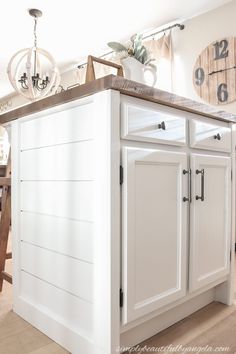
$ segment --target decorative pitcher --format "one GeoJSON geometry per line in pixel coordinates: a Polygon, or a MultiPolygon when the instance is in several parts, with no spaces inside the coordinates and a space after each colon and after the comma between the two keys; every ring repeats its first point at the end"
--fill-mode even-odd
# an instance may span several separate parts
{"type": "Polygon", "coordinates": [[[157,79],[156,70],[152,67],[141,63],[133,57],[130,56],[121,60],[124,69],[125,77],[125,78],[138,82],[152,86],[156,86],[155,85],[157,79]],[[144,74],[148,71],[151,75],[149,75],[149,80],[147,80],[147,75],[144,74]]]}

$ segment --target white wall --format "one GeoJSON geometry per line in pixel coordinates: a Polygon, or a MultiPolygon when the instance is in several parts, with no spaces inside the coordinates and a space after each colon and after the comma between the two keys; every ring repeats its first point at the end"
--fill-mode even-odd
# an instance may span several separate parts
{"type": "MultiPolygon", "coordinates": [[[[196,93],[192,81],[192,74],[196,59],[202,50],[212,42],[218,39],[229,36],[236,36],[236,27],[235,23],[236,11],[236,0],[233,1],[217,9],[194,18],[185,22],[185,28],[182,32],[177,30],[173,31],[173,48],[174,54],[173,77],[173,92],[179,95],[191,98],[192,99],[203,102],[200,97],[196,93]]],[[[218,106],[219,108],[236,114],[236,101],[230,104],[218,106]]]]}

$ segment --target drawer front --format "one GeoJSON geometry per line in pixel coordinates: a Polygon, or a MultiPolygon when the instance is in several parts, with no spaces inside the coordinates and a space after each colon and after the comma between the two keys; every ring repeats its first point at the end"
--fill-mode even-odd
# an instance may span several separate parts
{"type": "Polygon", "coordinates": [[[142,141],[164,143],[162,144],[186,145],[186,118],[181,117],[181,113],[170,108],[160,106],[156,109],[143,108],[135,105],[131,105],[123,103],[121,112],[122,128],[122,132],[121,134],[123,139],[142,141]]]}
{"type": "Polygon", "coordinates": [[[190,143],[191,147],[202,149],[230,152],[231,150],[231,128],[227,126],[218,124],[199,121],[195,120],[190,120],[190,143]]]}

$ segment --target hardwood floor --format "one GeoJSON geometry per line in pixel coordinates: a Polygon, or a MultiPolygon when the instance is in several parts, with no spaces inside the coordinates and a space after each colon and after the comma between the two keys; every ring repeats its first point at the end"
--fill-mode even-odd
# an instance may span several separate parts
{"type": "MultiPolygon", "coordinates": [[[[209,305],[153,337],[141,344],[141,346],[156,347],[181,344],[183,346],[227,345],[232,348],[227,353],[231,354],[236,353],[236,341],[235,337],[236,329],[236,300],[235,304],[229,307],[219,303],[213,303],[209,305]]],[[[0,354],[66,354],[68,352],[14,313],[12,310],[12,286],[5,282],[3,291],[0,295],[0,354]]],[[[8,261],[8,271],[10,271],[11,261],[8,261]]],[[[149,351],[137,351],[131,353],[144,353],[149,351]]]]}
{"type": "MultiPolygon", "coordinates": [[[[141,351],[145,346],[149,348],[157,348],[170,346],[175,347],[182,344],[182,347],[204,347],[208,346],[217,347],[217,346],[224,347],[231,347],[227,353],[232,354],[236,354],[236,343],[235,334],[232,335],[232,331],[236,332],[236,303],[232,306],[228,307],[222,304],[214,302],[179,322],[140,344],[139,350],[132,352],[132,354],[141,354],[150,352],[150,350],[141,351]],[[231,316],[233,316],[234,321],[233,322],[231,316]],[[232,330],[228,331],[230,327],[232,330]]],[[[162,351],[162,353],[177,353],[184,354],[184,348],[183,351],[162,351]]],[[[209,352],[205,350],[200,352],[205,354],[209,352]]],[[[198,351],[191,351],[191,353],[201,353],[198,351]]],[[[219,352],[222,354],[223,350],[219,352]]]]}

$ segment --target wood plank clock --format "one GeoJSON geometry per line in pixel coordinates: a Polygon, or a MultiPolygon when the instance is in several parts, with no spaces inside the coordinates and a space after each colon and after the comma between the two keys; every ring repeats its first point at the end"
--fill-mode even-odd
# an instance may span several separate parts
{"type": "Polygon", "coordinates": [[[198,57],[193,72],[193,84],[198,95],[205,101],[213,105],[220,105],[227,104],[235,100],[236,100],[236,37],[227,37],[215,41],[206,47],[198,57]]]}

